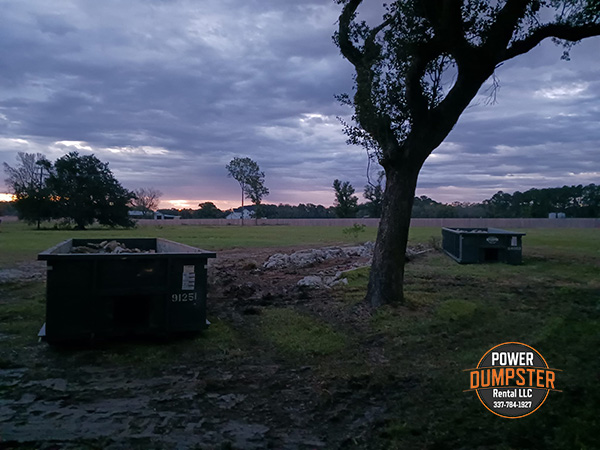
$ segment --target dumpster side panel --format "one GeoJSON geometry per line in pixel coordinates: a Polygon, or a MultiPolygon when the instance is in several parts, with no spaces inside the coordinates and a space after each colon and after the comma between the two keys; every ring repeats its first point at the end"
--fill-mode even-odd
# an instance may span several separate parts
{"type": "Polygon", "coordinates": [[[458,262],[462,262],[461,247],[461,235],[451,229],[443,228],[442,231],[442,247],[446,254],[447,254],[458,262]]]}
{"type": "Polygon", "coordinates": [[[99,261],[97,271],[97,284],[96,288],[101,290],[107,294],[111,292],[117,295],[125,292],[129,292],[133,294],[147,293],[156,293],[156,291],[161,289],[166,293],[165,287],[167,279],[167,260],[156,258],[133,258],[123,257],[122,259],[110,261],[106,260],[99,261]]]}
{"type": "Polygon", "coordinates": [[[480,257],[478,249],[479,242],[480,236],[476,235],[468,234],[461,234],[461,247],[462,257],[461,262],[470,264],[471,263],[476,263],[480,261],[480,257]]]}
{"type": "Polygon", "coordinates": [[[46,336],[49,342],[70,338],[90,338],[94,335],[95,322],[94,297],[93,288],[94,262],[48,261],[46,295],[47,299],[46,306],[46,336]]]}
{"type": "Polygon", "coordinates": [[[517,265],[522,264],[522,235],[511,235],[507,244],[506,257],[506,263],[517,265]]]}
{"type": "Polygon", "coordinates": [[[169,285],[169,292],[167,296],[168,320],[167,326],[169,331],[199,331],[206,327],[207,270],[206,269],[207,259],[202,257],[190,258],[180,258],[170,258],[169,270],[170,274],[169,285]]]}

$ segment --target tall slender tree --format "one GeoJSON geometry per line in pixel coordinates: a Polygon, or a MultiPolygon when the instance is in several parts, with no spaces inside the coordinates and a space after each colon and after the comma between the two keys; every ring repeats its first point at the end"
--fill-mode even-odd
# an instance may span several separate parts
{"type": "MultiPolygon", "coordinates": [[[[259,165],[254,161],[247,157],[244,158],[236,157],[226,166],[228,172],[228,176],[233,178],[239,183],[241,190],[242,219],[241,224],[244,225],[244,198],[250,198],[257,208],[261,202],[263,197],[269,194],[269,190],[264,185],[265,174],[260,169],[259,165]]],[[[255,218],[257,213],[255,209],[255,218]]]]}
{"type": "Polygon", "coordinates": [[[526,53],[548,38],[561,42],[568,52],[573,43],[588,37],[600,35],[600,2],[596,0],[430,0],[398,0],[387,3],[381,23],[373,27],[357,20],[357,11],[363,0],[336,0],[342,7],[338,31],[334,37],[342,54],[354,67],[356,72],[354,97],[343,95],[339,98],[354,109],[354,124],[345,128],[352,143],[359,143],[374,151],[386,174],[386,185],[367,295],[368,301],[374,306],[403,300],[404,266],[411,212],[418,175],[425,160],[444,140],[481,87],[493,75],[496,68],[504,62],[526,53]]]}

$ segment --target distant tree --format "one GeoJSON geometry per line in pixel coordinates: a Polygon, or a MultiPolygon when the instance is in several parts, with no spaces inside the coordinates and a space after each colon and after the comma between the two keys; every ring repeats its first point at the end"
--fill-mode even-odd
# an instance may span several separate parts
{"type": "MultiPolygon", "coordinates": [[[[230,163],[226,165],[228,176],[233,178],[239,183],[242,194],[242,211],[244,206],[244,199],[249,198],[254,204],[258,206],[264,196],[268,195],[269,191],[264,185],[264,181],[265,173],[261,172],[258,163],[247,157],[243,158],[235,157],[230,163]]],[[[243,214],[242,216],[242,227],[244,223],[243,214]]]]}
{"type": "Polygon", "coordinates": [[[381,217],[382,205],[384,188],[385,184],[385,171],[379,171],[378,176],[376,184],[370,183],[366,185],[365,184],[363,196],[369,201],[366,206],[368,211],[369,217],[377,218],[381,217]]]}
{"type": "Polygon", "coordinates": [[[56,160],[54,169],[47,180],[47,184],[56,200],[60,217],[67,218],[73,221],[78,229],[84,229],[96,220],[101,224],[111,226],[133,226],[133,222],[128,217],[129,204],[134,194],[121,186],[108,167],[108,163],[103,163],[93,155],[80,156],[77,152],[72,152],[56,160]]]}
{"type": "Polygon", "coordinates": [[[260,172],[259,176],[251,177],[248,183],[248,198],[252,201],[255,206],[254,214],[256,223],[258,223],[258,218],[262,216],[262,206],[261,204],[263,197],[269,195],[269,190],[264,184],[264,173],[260,172]]]}
{"type": "Polygon", "coordinates": [[[581,197],[582,210],[579,217],[600,217],[600,185],[591,184],[582,188],[581,197]]]}
{"type": "Polygon", "coordinates": [[[334,206],[337,217],[344,218],[348,218],[355,217],[358,209],[358,197],[354,196],[355,190],[349,182],[342,182],[336,178],[333,183],[333,187],[335,191],[335,199],[334,206]]]}
{"type": "Polygon", "coordinates": [[[161,191],[154,188],[140,188],[133,191],[134,197],[131,201],[131,204],[134,210],[141,211],[146,215],[148,215],[157,210],[160,201],[160,197],[163,195],[161,191]]]}
{"type": "Polygon", "coordinates": [[[419,173],[426,159],[446,138],[485,82],[492,77],[497,67],[514,58],[530,51],[545,39],[553,39],[564,44],[567,50],[576,42],[588,37],[600,35],[600,9],[598,0],[453,0],[439,1],[395,0],[384,4],[385,12],[380,23],[372,26],[358,19],[358,10],[363,0],[336,0],[342,7],[335,39],[343,56],[355,67],[354,96],[341,95],[340,100],[354,109],[354,125],[346,128],[350,143],[363,145],[370,151],[374,151],[387,176],[382,212],[369,280],[367,299],[373,306],[403,301],[405,255],[415,190],[419,173]]]}
{"type": "Polygon", "coordinates": [[[221,210],[212,202],[204,202],[197,205],[201,208],[196,211],[195,217],[200,218],[223,218],[226,214],[221,210]]]}
{"type": "Polygon", "coordinates": [[[15,168],[4,162],[4,169],[7,175],[5,182],[15,196],[14,207],[18,212],[19,218],[31,224],[37,224],[37,229],[40,229],[41,221],[51,219],[56,213],[55,202],[52,201],[51,193],[47,185],[46,181],[52,170],[52,164],[41,154],[25,153],[19,152],[17,156],[18,164],[15,168]]]}

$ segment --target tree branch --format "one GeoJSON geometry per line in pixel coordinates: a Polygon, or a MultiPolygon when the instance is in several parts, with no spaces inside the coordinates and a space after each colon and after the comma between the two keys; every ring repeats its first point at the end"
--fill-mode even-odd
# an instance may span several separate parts
{"type": "Polygon", "coordinates": [[[565,24],[558,24],[554,23],[543,26],[533,31],[530,35],[523,39],[515,42],[501,55],[501,59],[498,62],[506,61],[519,55],[526,53],[535,47],[543,40],[547,38],[555,38],[575,42],[585,38],[600,35],[600,24],[589,24],[577,26],[572,26],[565,24]]]}
{"type": "Polygon", "coordinates": [[[338,43],[342,54],[352,65],[357,66],[361,62],[363,55],[361,51],[353,44],[350,35],[350,26],[358,7],[362,2],[362,0],[350,0],[344,7],[340,16],[339,23],[339,41],[338,43]]]}
{"type": "Polygon", "coordinates": [[[462,5],[462,0],[426,0],[422,2],[422,7],[425,15],[433,26],[436,34],[436,38],[443,42],[447,45],[453,47],[458,47],[466,43],[464,34],[461,7],[462,5]]]}
{"type": "Polygon", "coordinates": [[[490,53],[496,53],[500,50],[506,48],[512,37],[515,29],[521,19],[525,16],[527,6],[532,0],[508,0],[498,15],[495,22],[491,27],[489,31],[483,47],[490,53]]]}
{"type": "Polygon", "coordinates": [[[350,0],[344,7],[339,21],[338,44],[342,54],[356,68],[356,92],[354,100],[357,121],[362,128],[376,140],[381,149],[384,160],[393,158],[391,148],[396,148],[398,144],[391,127],[391,118],[385,113],[381,113],[373,102],[372,96],[373,88],[373,65],[380,57],[381,48],[376,41],[377,34],[393,21],[392,17],[370,30],[365,39],[364,46],[362,51],[353,44],[351,37],[351,23],[362,0],[350,0]]]}

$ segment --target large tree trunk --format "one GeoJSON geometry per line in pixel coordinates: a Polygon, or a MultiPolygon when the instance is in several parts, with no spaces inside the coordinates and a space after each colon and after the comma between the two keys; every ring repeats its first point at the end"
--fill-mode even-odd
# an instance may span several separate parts
{"type": "Polygon", "coordinates": [[[386,186],[383,198],[382,214],[379,226],[374,252],[366,300],[374,307],[405,300],[403,292],[405,257],[412,209],[419,169],[405,166],[399,169],[392,167],[386,168],[386,186]]]}

